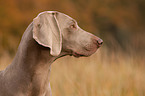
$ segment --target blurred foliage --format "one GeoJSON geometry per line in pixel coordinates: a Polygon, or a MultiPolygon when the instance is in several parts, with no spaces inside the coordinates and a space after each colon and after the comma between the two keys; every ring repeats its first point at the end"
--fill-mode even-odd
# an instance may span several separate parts
{"type": "Polygon", "coordinates": [[[104,47],[108,47],[109,50],[112,51],[111,50],[115,51],[122,50],[122,52],[144,54],[145,43],[144,39],[145,33],[145,9],[145,0],[0,0],[0,47],[0,56],[2,56],[3,52],[8,52],[12,57],[16,51],[22,35],[24,31],[27,27],[29,24],[37,14],[43,11],[50,10],[56,10],[64,13],[67,14],[77,20],[80,26],[84,29],[96,35],[101,37],[104,41],[105,42],[104,47]]]}

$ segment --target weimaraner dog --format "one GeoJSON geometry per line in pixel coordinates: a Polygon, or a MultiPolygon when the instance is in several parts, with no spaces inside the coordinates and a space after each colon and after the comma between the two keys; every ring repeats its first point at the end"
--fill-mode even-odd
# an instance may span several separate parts
{"type": "Polygon", "coordinates": [[[102,44],[104,42],[99,38],[83,30],[78,26],[76,21],[72,18],[62,13],[55,11],[46,11],[39,14],[28,27],[24,33],[22,37],[21,41],[19,45],[18,50],[14,59],[10,65],[4,70],[0,72],[0,96],[52,96],[51,94],[51,90],[49,81],[50,69],[52,63],[58,58],[68,55],[72,55],[76,57],[86,56],[85,57],[92,55],[102,44]]]}

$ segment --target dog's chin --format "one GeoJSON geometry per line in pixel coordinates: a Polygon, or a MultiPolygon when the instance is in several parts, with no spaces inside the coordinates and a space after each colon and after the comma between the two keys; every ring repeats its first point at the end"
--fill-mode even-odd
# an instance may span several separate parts
{"type": "Polygon", "coordinates": [[[82,53],[83,54],[74,52],[73,53],[72,55],[77,58],[82,57],[87,57],[93,54],[94,53],[87,53],[89,54],[85,53],[84,54],[82,53]]]}
{"type": "Polygon", "coordinates": [[[89,50],[85,51],[81,51],[83,52],[76,51],[78,52],[72,50],[66,51],[64,51],[68,54],[67,55],[73,56],[77,58],[82,57],[86,57],[90,56],[96,52],[98,48],[95,49],[87,51],[89,50]]]}
{"type": "Polygon", "coordinates": [[[77,58],[82,57],[87,57],[87,55],[76,53],[74,51],[73,56],[77,58]]]}
{"type": "Polygon", "coordinates": [[[96,52],[98,50],[96,49],[94,50],[87,51],[85,52],[86,51],[82,52],[72,52],[71,57],[73,54],[73,56],[78,58],[79,57],[86,57],[90,56],[96,52]]]}

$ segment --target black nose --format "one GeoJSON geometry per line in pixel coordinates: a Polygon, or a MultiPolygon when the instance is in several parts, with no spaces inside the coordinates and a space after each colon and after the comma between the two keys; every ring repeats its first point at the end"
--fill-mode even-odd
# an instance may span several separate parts
{"type": "Polygon", "coordinates": [[[102,45],[103,44],[103,40],[102,39],[98,39],[97,42],[98,45],[102,45]]]}

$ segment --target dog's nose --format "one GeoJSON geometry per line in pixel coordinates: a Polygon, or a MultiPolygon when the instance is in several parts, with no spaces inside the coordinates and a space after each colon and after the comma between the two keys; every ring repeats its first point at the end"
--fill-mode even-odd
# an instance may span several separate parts
{"type": "Polygon", "coordinates": [[[98,39],[97,42],[97,43],[100,47],[103,43],[103,40],[102,39],[98,39]]]}

